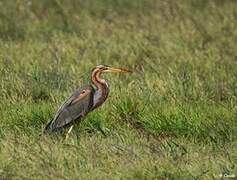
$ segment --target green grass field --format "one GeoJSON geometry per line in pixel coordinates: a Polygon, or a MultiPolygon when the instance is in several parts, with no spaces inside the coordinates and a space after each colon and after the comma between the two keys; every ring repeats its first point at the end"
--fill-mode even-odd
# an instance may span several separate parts
{"type": "Polygon", "coordinates": [[[0,4],[0,140],[0,179],[218,179],[225,176],[237,177],[237,2],[233,0],[111,0],[72,0],[68,1],[58,0],[24,1],[2,0],[0,4]],[[90,82],[90,72],[93,67],[100,64],[104,64],[116,67],[127,67],[135,72],[130,75],[104,75],[110,85],[110,94],[105,104],[100,108],[88,115],[80,125],[74,128],[70,138],[65,142],[63,134],[39,136],[44,126],[54,115],[58,107],[77,87],[90,82]],[[101,133],[100,128],[105,132],[106,136],[101,133]]]}

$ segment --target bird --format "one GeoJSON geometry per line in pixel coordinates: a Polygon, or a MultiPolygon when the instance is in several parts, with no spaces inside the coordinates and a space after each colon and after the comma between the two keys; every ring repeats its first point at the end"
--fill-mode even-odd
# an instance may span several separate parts
{"type": "Polygon", "coordinates": [[[106,100],[108,96],[109,92],[109,85],[105,79],[101,78],[101,74],[106,73],[112,72],[123,73],[130,73],[133,71],[123,68],[116,68],[104,65],[99,65],[92,69],[91,74],[91,84],[83,86],[75,90],[75,92],[60,106],[52,120],[48,122],[44,129],[44,133],[54,133],[62,130],[69,127],[66,137],[66,140],[72,130],[74,125],[79,122],[90,112],[101,106],[106,100]]]}

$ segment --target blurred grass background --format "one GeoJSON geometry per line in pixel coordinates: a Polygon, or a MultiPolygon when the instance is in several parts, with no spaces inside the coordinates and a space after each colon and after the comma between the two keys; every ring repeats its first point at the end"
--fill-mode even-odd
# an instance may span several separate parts
{"type": "Polygon", "coordinates": [[[190,179],[217,178],[221,175],[237,175],[237,145],[236,141],[237,125],[237,2],[233,0],[126,0],[49,0],[15,0],[1,0],[0,5],[0,105],[0,179],[163,179],[190,179]],[[78,86],[89,82],[91,69],[99,63],[117,67],[126,67],[135,71],[132,75],[106,75],[111,89],[109,98],[101,108],[91,113],[78,127],[73,130],[72,136],[66,143],[63,136],[39,136],[43,127],[53,116],[59,106],[78,86]],[[103,129],[106,133],[106,137],[98,130],[103,129]]]}

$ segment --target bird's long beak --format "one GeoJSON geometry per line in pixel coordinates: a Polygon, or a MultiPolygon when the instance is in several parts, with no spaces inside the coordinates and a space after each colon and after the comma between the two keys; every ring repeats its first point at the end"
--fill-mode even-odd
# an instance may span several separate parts
{"type": "Polygon", "coordinates": [[[132,73],[132,71],[127,69],[121,68],[116,68],[108,67],[107,69],[102,72],[112,72],[125,73],[132,73]]]}

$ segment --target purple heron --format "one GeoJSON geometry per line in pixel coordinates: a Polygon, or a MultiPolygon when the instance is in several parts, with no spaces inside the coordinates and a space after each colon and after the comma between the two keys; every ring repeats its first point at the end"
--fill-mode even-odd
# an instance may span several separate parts
{"type": "Polygon", "coordinates": [[[46,126],[44,132],[53,133],[61,130],[66,127],[70,127],[67,135],[70,133],[75,123],[79,123],[83,117],[84,117],[90,112],[97,108],[103,104],[107,98],[109,93],[109,87],[107,82],[99,76],[103,73],[112,72],[116,72],[121,73],[132,72],[126,69],[120,68],[114,68],[102,65],[99,65],[94,68],[91,73],[91,84],[77,89],[61,106],[58,110],[53,120],[50,121],[46,126]]]}

